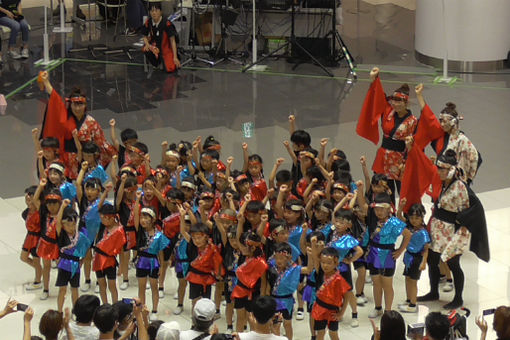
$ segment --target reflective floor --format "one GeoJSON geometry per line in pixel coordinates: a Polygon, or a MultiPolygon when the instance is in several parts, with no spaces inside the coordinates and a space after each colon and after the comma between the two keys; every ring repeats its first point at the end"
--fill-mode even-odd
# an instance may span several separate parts
{"type": "MultiPolygon", "coordinates": [[[[345,62],[330,70],[336,77],[330,78],[316,65],[305,63],[295,69],[283,59],[265,61],[269,71],[241,73],[238,64],[222,63],[212,69],[198,62],[172,75],[156,70],[149,75],[144,69],[140,52],[132,52],[133,61],[124,53],[106,56],[98,51],[95,59],[88,50],[70,52],[73,49],[102,44],[112,47],[129,47],[140,38],[119,36],[113,43],[113,28],[98,30],[93,27],[105,27],[97,23],[81,27],[75,24],[73,33],[65,35],[50,34],[50,58],[61,60],[51,68],[50,75],[53,86],[62,94],[67,94],[74,85],[87,91],[90,112],[105,129],[109,119],[116,118],[118,129],[135,128],[154,156],[153,166],[157,165],[161,141],[193,140],[197,136],[213,135],[222,143],[222,160],[233,154],[236,159],[234,167],[241,167],[242,157],[241,142],[248,142],[251,152],[262,155],[267,171],[277,157],[288,157],[281,142],[288,139],[287,115],[296,114],[298,127],[305,129],[312,135],[312,146],[318,148],[320,138],[329,137],[328,148],[337,147],[345,151],[351,164],[353,178],[362,178],[358,159],[362,154],[373,160],[376,147],[356,135],[354,130],[362,102],[369,85],[367,71],[375,64],[382,68],[381,78],[387,93],[406,82],[413,86],[422,81],[425,85],[424,96],[434,111],[439,112],[447,101],[453,101],[464,117],[461,127],[481,152],[483,162],[473,186],[482,199],[487,212],[492,258],[489,264],[481,263],[470,253],[462,257],[466,275],[465,304],[477,315],[481,309],[509,303],[510,293],[509,268],[510,216],[508,172],[510,161],[507,152],[510,142],[508,112],[510,105],[510,73],[509,69],[489,74],[453,74],[460,79],[452,86],[434,84],[435,70],[414,60],[414,13],[412,5],[402,7],[387,1],[360,1],[359,13],[356,0],[344,0],[343,5],[343,22],[340,33],[358,66],[358,80],[352,79],[345,62]],[[246,122],[254,122],[254,137],[243,138],[240,127],[246,122]]],[[[25,14],[32,26],[31,39],[31,57],[24,61],[13,61],[5,56],[6,48],[4,41],[4,63],[0,73],[0,93],[8,96],[6,114],[0,117],[0,196],[0,220],[4,227],[0,233],[0,263],[4,269],[0,277],[0,303],[11,295],[35,307],[37,321],[45,308],[56,307],[56,290],[52,287],[50,300],[40,302],[37,294],[27,294],[21,285],[31,279],[31,271],[18,260],[19,248],[25,235],[24,226],[19,216],[23,206],[21,195],[26,186],[36,183],[34,154],[30,131],[41,124],[47,98],[33,81],[40,69],[32,63],[42,57],[42,18],[40,6],[25,9],[25,14]]],[[[340,330],[340,337],[366,339],[372,334],[367,316],[372,306],[370,302],[367,307],[360,307],[360,328],[351,330],[349,313],[340,330]]],[[[170,314],[174,305],[175,278],[173,273],[168,276],[167,296],[161,301],[160,318],[164,320],[175,319],[170,314]]],[[[21,315],[11,315],[0,322],[12,338],[20,337],[21,315]]],[[[418,314],[404,316],[408,322],[421,321],[429,310],[439,308],[440,304],[422,305],[418,314]]],[[[404,281],[399,267],[395,279],[396,304],[404,298],[404,281]]],[[[308,325],[306,321],[294,321],[296,339],[308,339],[308,325]]],[[[189,324],[189,303],[179,318],[185,329],[189,324]]],[[[136,282],[133,271],[130,289],[121,296],[136,295],[136,282]]],[[[468,328],[471,336],[479,337],[471,316],[468,328]]],[[[419,111],[415,96],[411,95],[411,110],[418,115],[419,111]]],[[[423,293],[427,290],[427,279],[421,279],[419,288],[423,293]]],[[[442,301],[448,301],[452,294],[442,294],[442,301]]],[[[220,330],[224,330],[225,323],[223,318],[219,320],[220,330]]],[[[367,284],[366,290],[371,302],[371,286],[367,284]]]]}

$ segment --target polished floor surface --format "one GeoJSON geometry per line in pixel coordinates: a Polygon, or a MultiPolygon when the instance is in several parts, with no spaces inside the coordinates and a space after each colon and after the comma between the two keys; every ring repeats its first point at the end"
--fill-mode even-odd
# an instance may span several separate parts
{"type": "MultiPolygon", "coordinates": [[[[424,95],[434,111],[439,112],[447,101],[454,102],[464,117],[460,125],[482,154],[483,162],[473,187],[479,193],[486,209],[492,255],[491,263],[482,263],[471,254],[463,255],[462,262],[466,274],[465,305],[473,311],[468,327],[470,335],[475,338],[479,336],[473,321],[482,309],[509,304],[510,294],[509,244],[510,240],[510,208],[507,170],[510,166],[510,159],[507,155],[510,142],[508,112],[510,105],[510,78],[509,69],[487,74],[454,74],[459,80],[452,86],[437,84],[433,81],[438,72],[432,68],[418,63],[414,58],[414,9],[412,1],[365,1],[345,0],[343,4],[343,25],[339,31],[358,65],[358,80],[351,78],[345,63],[330,69],[336,77],[328,77],[314,64],[302,64],[295,70],[284,59],[267,61],[268,71],[241,73],[239,65],[224,63],[212,68],[196,63],[185,68],[177,74],[166,74],[156,70],[149,76],[144,70],[140,52],[132,52],[133,61],[123,53],[107,56],[98,51],[95,59],[88,50],[71,52],[73,49],[102,44],[112,47],[131,46],[139,37],[119,37],[113,43],[113,28],[98,30],[101,24],[75,25],[73,33],[65,35],[50,34],[50,57],[59,61],[50,68],[50,77],[55,88],[63,94],[68,93],[73,86],[79,86],[87,91],[90,112],[106,130],[109,119],[116,118],[118,130],[128,127],[136,128],[153,155],[153,166],[157,165],[161,141],[193,140],[197,136],[214,135],[222,144],[222,160],[231,155],[236,156],[235,167],[240,167],[242,157],[241,142],[248,142],[251,152],[262,155],[268,171],[276,157],[287,156],[282,144],[288,138],[287,115],[296,114],[298,127],[306,129],[312,136],[312,145],[318,148],[320,138],[329,137],[328,148],[337,147],[347,152],[354,178],[362,178],[358,160],[362,154],[373,160],[376,148],[355,134],[354,129],[363,99],[369,84],[367,71],[374,65],[380,65],[384,88],[389,92],[405,81],[412,86],[420,82],[425,83],[424,95]],[[254,135],[250,138],[243,138],[241,127],[246,122],[254,123],[254,135]]],[[[37,293],[26,292],[22,285],[31,279],[31,270],[19,261],[19,251],[25,232],[20,213],[23,208],[22,191],[28,185],[36,183],[34,154],[30,131],[41,124],[47,98],[33,81],[40,69],[32,63],[42,56],[42,19],[40,7],[26,8],[25,14],[32,26],[31,57],[25,61],[14,61],[6,57],[4,44],[4,64],[0,72],[0,92],[8,97],[5,115],[0,116],[0,198],[0,220],[3,227],[0,231],[0,262],[3,269],[0,282],[0,303],[11,296],[36,308],[36,321],[32,328],[36,334],[36,323],[46,308],[56,308],[56,289],[52,286],[49,301],[40,301],[37,293]]],[[[367,284],[366,291],[371,303],[359,309],[361,327],[351,330],[349,312],[340,330],[340,337],[350,339],[367,339],[372,332],[367,316],[372,306],[371,286],[367,284]]],[[[159,317],[164,320],[178,319],[184,328],[189,327],[189,303],[180,317],[170,314],[174,306],[175,278],[173,273],[168,275],[167,295],[161,302],[159,317]]],[[[0,321],[2,331],[12,339],[21,337],[22,314],[18,313],[0,321]]],[[[422,321],[428,311],[441,308],[438,304],[420,305],[418,314],[404,315],[407,322],[422,321]]],[[[404,298],[404,284],[400,263],[395,279],[396,304],[404,298]]],[[[309,334],[307,321],[294,321],[296,339],[307,339],[309,334]]],[[[123,298],[137,293],[136,280],[132,271],[130,290],[120,293],[123,298]]],[[[425,274],[418,287],[422,293],[428,289],[425,274]]],[[[411,95],[411,108],[415,114],[419,113],[415,97],[411,95]]],[[[441,301],[448,301],[453,293],[444,293],[441,301]]],[[[218,321],[220,330],[224,330],[225,322],[223,318],[218,321]]],[[[52,283],[57,273],[52,270],[52,283]]]]}

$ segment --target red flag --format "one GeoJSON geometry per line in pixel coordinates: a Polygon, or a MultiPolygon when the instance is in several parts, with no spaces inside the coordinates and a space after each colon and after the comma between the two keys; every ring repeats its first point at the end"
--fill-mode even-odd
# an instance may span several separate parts
{"type": "Polygon", "coordinates": [[[378,76],[372,83],[365,98],[361,112],[356,129],[357,134],[362,137],[371,141],[376,145],[379,143],[379,132],[378,121],[389,105],[386,99],[386,97],[380,80],[378,76]]]}
{"type": "Polygon", "coordinates": [[[412,205],[416,203],[421,203],[421,198],[423,195],[429,188],[432,183],[433,187],[433,191],[432,198],[438,198],[441,187],[441,182],[437,172],[437,168],[425,154],[421,148],[415,146],[409,151],[402,180],[402,185],[400,197],[408,199],[403,211],[407,212],[412,205]]]}
{"type": "Polygon", "coordinates": [[[420,148],[420,149],[424,149],[431,141],[436,140],[444,136],[445,133],[441,126],[439,121],[433,112],[427,104],[423,109],[418,123],[416,132],[414,136],[414,144],[420,148]]]}
{"type": "Polygon", "coordinates": [[[72,132],[76,127],[75,120],[68,116],[68,111],[65,104],[57,91],[53,90],[49,99],[44,117],[42,127],[42,138],[51,137],[58,138],[60,145],[60,155],[64,155],[64,144],[65,140],[72,140],[72,132]]]}

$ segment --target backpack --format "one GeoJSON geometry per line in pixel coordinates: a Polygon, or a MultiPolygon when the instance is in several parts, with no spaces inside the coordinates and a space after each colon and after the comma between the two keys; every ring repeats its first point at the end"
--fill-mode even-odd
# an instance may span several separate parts
{"type": "Polygon", "coordinates": [[[469,339],[467,332],[467,319],[471,313],[469,309],[463,307],[459,309],[460,313],[456,310],[452,310],[448,315],[448,319],[450,323],[449,338],[451,340],[459,339],[460,338],[469,339]]]}

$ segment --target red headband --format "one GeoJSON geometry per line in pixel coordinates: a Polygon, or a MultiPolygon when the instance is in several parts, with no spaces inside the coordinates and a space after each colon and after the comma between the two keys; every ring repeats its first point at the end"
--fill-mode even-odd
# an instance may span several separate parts
{"type": "Polygon", "coordinates": [[[226,178],[226,174],[222,172],[217,172],[216,175],[216,177],[225,178],[226,178]]]}
{"type": "Polygon", "coordinates": [[[301,151],[300,154],[300,156],[303,156],[308,157],[314,159],[315,157],[313,153],[308,151],[301,151]]]}
{"type": "Polygon", "coordinates": [[[200,198],[204,198],[208,197],[210,198],[214,198],[214,194],[210,192],[203,192],[202,194],[201,192],[200,198]]]}
{"type": "Polygon", "coordinates": [[[247,180],[248,178],[246,174],[242,174],[240,175],[235,178],[235,182],[239,182],[243,180],[247,180]]]}
{"type": "Polygon", "coordinates": [[[72,96],[74,97],[66,98],[67,103],[68,102],[75,103],[81,103],[86,104],[86,98],[83,96],[72,96]]]}
{"type": "Polygon", "coordinates": [[[157,168],[156,171],[156,173],[158,173],[162,175],[163,176],[168,176],[168,171],[164,169],[160,168],[157,168]]]}
{"type": "Polygon", "coordinates": [[[220,151],[221,149],[221,145],[219,144],[215,144],[217,145],[212,145],[208,147],[207,146],[207,150],[213,150],[220,151]]]}
{"type": "Polygon", "coordinates": [[[247,164],[252,165],[259,165],[263,164],[259,161],[255,161],[257,160],[253,161],[249,161],[249,163],[247,164]]]}
{"type": "Polygon", "coordinates": [[[253,246],[257,247],[261,245],[261,244],[262,243],[251,240],[246,240],[245,242],[247,246],[253,246]]]}
{"type": "Polygon", "coordinates": [[[138,148],[134,146],[130,146],[129,149],[129,150],[138,154],[142,156],[146,155],[145,154],[143,151],[138,148]]]}
{"type": "Polygon", "coordinates": [[[56,200],[61,201],[62,199],[63,198],[59,195],[55,194],[49,194],[45,196],[45,200],[56,200]]]}
{"type": "Polygon", "coordinates": [[[234,216],[229,215],[224,213],[223,212],[220,216],[220,218],[224,219],[234,222],[238,221],[236,220],[238,219],[234,216]]]}
{"type": "Polygon", "coordinates": [[[409,97],[409,96],[403,93],[399,92],[394,92],[393,96],[391,97],[393,98],[397,98],[401,99],[405,101],[408,101],[409,97]]]}
{"type": "Polygon", "coordinates": [[[348,187],[346,187],[348,186],[342,183],[334,183],[333,185],[333,189],[339,189],[345,191],[346,193],[350,191],[348,187]]]}

